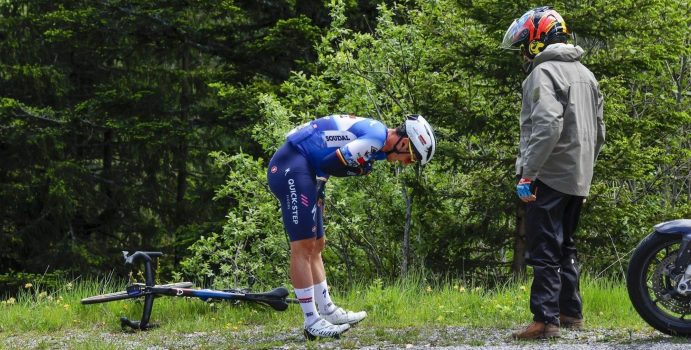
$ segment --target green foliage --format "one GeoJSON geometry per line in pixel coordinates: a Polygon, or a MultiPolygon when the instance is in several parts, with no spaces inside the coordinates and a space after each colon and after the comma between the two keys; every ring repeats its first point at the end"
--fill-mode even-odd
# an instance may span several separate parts
{"type": "Polygon", "coordinates": [[[241,149],[258,156],[262,151],[243,136],[255,125],[260,106],[258,96],[278,89],[272,81],[283,81],[291,70],[308,68],[313,58],[312,42],[321,31],[311,20],[319,18],[322,4],[296,7],[294,1],[242,2],[219,0],[195,2],[193,7],[181,2],[137,0],[52,2],[40,0],[0,1],[0,24],[3,39],[0,43],[0,113],[0,164],[0,242],[0,270],[15,269],[42,273],[46,268],[105,269],[120,265],[118,249],[163,249],[171,257],[161,268],[170,272],[182,257],[185,248],[202,236],[221,229],[225,210],[238,199],[230,196],[213,202],[214,190],[222,184],[224,169],[215,168],[207,154],[218,149],[234,153],[241,149]],[[217,92],[226,92],[227,100],[217,98],[217,92]]]}
{"type": "Polygon", "coordinates": [[[229,213],[221,235],[215,233],[201,238],[188,248],[193,254],[181,263],[183,272],[218,288],[238,288],[247,287],[248,276],[254,276],[262,288],[267,288],[274,284],[287,280],[287,237],[279,220],[275,218],[278,212],[274,197],[265,185],[266,181],[266,171],[264,161],[254,160],[248,155],[241,153],[232,156],[219,152],[212,154],[218,167],[229,167],[229,174],[225,185],[216,192],[215,199],[227,198],[240,199],[229,213]]]}
{"type": "MultiPolygon", "coordinates": [[[[393,128],[406,113],[423,113],[436,128],[439,147],[433,162],[424,169],[402,169],[378,163],[373,173],[365,178],[334,179],[328,183],[326,213],[327,250],[324,255],[330,280],[350,282],[377,277],[388,278],[400,275],[402,264],[430,269],[434,273],[452,272],[463,276],[467,273],[488,278],[508,273],[505,266],[511,261],[516,209],[513,167],[517,145],[517,117],[520,106],[520,83],[524,76],[517,58],[499,49],[498,41],[511,20],[530,7],[526,4],[516,4],[508,11],[493,1],[459,3],[452,1],[411,1],[378,5],[376,22],[369,31],[358,31],[348,26],[347,2],[335,1],[330,4],[332,23],[317,47],[318,59],[312,72],[296,72],[281,86],[280,94],[262,94],[263,118],[254,130],[253,137],[269,155],[282,143],[282,135],[294,125],[330,113],[349,113],[377,118],[393,128]],[[410,257],[403,249],[410,242],[410,257]]],[[[691,215],[689,167],[689,103],[688,35],[674,28],[688,28],[688,18],[674,15],[685,5],[653,2],[639,8],[631,21],[622,7],[603,3],[601,11],[587,5],[555,4],[572,26],[586,52],[584,63],[592,68],[599,80],[604,94],[608,140],[597,165],[595,181],[581,221],[581,257],[587,271],[618,275],[635,243],[657,222],[691,215]],[[674,47],[663,49],[658,38],[673,35],[674,47]]],[[[280,215],[268,216],[258,212],[259,218],[278,221],[280,215]]],[[[260,207],[265,203],[255,202],[248,207],[260,207]]]]}
{"type": "MultiPolygon", "coordinates": [[[[286,280],[287,254],[277,203],[266,188],[265,160],[279,147],[286,132],[300,123],[331,113],[348,113],[375,118],[394,128],[406,113],[421,113],[434,125],[439,143],[434,161],[423,169],[378,164],[367,178],[334,179],[328,184],[326,265],[332,282],[396,278],[406,269],[427,268],[434,274],[502,275],[511,260],[516,211],[513,166],[517,145],[521,82],[525,76],[516,57],[499,49],[499,41],[510,22],[535,4],[527,2],[477,1],[236,1],[216,0],[193,3],[139,0],[49,2],[42,0],[0,1],[0,162],[0,270],[42,271],[49,268],[112,268],[121,249],[161,249],[173,257],[160,267],[164,272],[181,271],[177,264],[186,257],[182,270],[221,285],[242,284],[250,272],[268,285],[286,280]]],[[[581,258],[593,272],[618,275],[631,249],[656,222],[691,216],[690,142],[691,50],[689,3],[677,1],[612,2],[597,0],[585,3],[554,2],[586,53],[582,60],[598,77],[605,99],[607,142],[598,161],[593,187],[581,220],[581,258]]]]}

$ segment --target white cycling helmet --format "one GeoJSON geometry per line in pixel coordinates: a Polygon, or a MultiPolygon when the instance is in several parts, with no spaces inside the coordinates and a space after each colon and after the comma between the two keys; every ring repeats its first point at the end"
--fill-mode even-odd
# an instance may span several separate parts
{"type": "Polygon", "coordinates": [[[405,126],[405,130],[416,156],[417,160],[423,165],[430,161],[434,154],[436,146],[436,142],[431,125],[420,115],[410,115],[406,117],[405,126]]]}

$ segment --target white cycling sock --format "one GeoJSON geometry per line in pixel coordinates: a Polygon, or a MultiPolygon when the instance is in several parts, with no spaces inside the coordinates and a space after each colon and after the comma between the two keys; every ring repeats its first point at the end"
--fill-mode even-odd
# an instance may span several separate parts
{"type": "Polygon", "coordinates": [[[304,318],[305,318],[304,322],[305,326],[312,324],[316,321],[319,317],[314,300],[314,287],[309,287],[307,288],[295,288],[295,293],[298,300],[303,311],[304,318]]]}
{"type": "Polygon", "coordinates": [[[329,314],[337,308],[331,299],[328,289],[327,281],[325,280],[320,283],[314,285],[314,290],[315,300],[320,314],[329,314]]]}

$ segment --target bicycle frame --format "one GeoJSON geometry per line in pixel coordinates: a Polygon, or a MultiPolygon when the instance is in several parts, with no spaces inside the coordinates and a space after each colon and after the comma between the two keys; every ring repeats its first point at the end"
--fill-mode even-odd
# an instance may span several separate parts
{"type": "MultiPolygon", "coordinates": [[[[135,329],[144,330],[154,327],[149,321],[153,307],[154,298],[161,295],[179,297],[194,297],[205,301],[211,299],[251,301],[267,305],[278,311],[283,311],[287,309],[289,303],[298,303],[293,299],[287,299],[289,292],[285,287],[279,287],[264,293],[249,293],[233,290],[220,290],[184,288],[173,285],[161,286],[155,285],[155,274],[151,263],[152,258],[162,256],[162,252],[137,251],[129,256],[127,251],[122,251],[126,265],[131,265],[143,260],[145,279],[145,283],[135,283],[128,286],[126,290],[126,295],[122,293],[115,293],[128,298],[144,297],[144,306],[141,320],[130,320],[126,317],[120,318],[122,328],[126,326],[135,329]]],[[[96,301],[92,297],[81,300],[83,304],[116,300],[116,299],[109,300],[105,299],[96,301]]],[[[177,283],[186,287],[193,285],[187,282],[177,283]]]]}

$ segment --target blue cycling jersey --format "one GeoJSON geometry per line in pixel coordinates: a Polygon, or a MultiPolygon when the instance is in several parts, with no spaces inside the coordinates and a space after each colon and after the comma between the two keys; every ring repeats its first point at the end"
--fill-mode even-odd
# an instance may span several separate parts
{"type": "Polygon", "coordinates": [[[309,122],[299,126],[289,132],[286,138],[289,143],[296,147],[301,154],[306,157],[318,176],[346,176],[363,175],[370,172],[373,160],[381,160],[386,158],[386,153],[380,151],[387,139],[387,127],[382,123],[372,119],[346,115],[330,115],[309,122]]]}

